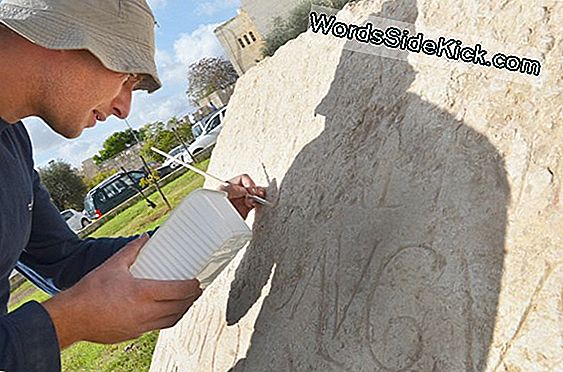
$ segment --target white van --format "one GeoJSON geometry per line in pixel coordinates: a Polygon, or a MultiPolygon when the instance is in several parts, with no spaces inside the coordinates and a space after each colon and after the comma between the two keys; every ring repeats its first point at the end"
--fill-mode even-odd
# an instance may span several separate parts
{"type": "Polygon", "coordinates": [[[222,130],[222,126],[227,107],[223,107],[210,115],[206,118],[197,123],[192,126],[192,132],[196,140],[189,145],[188,150],[192,155],[196,155],[200,152],[216,144],[218,136],[222,130]]]}

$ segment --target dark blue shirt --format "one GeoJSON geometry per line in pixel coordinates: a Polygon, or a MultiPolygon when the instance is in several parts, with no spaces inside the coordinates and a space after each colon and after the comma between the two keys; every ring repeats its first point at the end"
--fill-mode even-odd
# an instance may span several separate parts
{"type": "Polygon", "coordinates": [[[68,288],[134,238],[100,239],[80,239],[68,226],[50,200],[49,194],[41,184],[33,163],[31,142],[23,123],[9,124],[0,119],[0,370],[11,372],[60,371],[60,352],[55,330],[49,315],[41,304],[32,301],[7,314],[7,305],[10,293],[9,274],[17,266],[19,271],[44,290],[51,293],[68,288]]]}

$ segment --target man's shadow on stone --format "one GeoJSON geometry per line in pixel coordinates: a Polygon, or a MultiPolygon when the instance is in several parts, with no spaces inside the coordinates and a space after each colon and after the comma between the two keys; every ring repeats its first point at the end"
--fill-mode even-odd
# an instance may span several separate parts
{"type": "MultiPolygon", "coordinates": [[[[316,109],[325,119],[325,130],[301,151],[286,174],[280,187],[277,208],[263,210],[256,218],[253,241],[238,268],[231,288],[226,319],[230,325],[239,321],[256,301],[271,275],[271,288],[258,316],[246,359],[238,361],[233,371],[330,370],[372,371],[377,370],[484,370],[494,327],[502,270],[507,205],[510,195],[502,158],[486,138],[434,105],[407,91],[415,78],[415,72],[408,62],[344,50],[329,92],[316,109]]],[[[389,1],[378,16],[414,23],[416,19],[416,5],[389,1]]]]}

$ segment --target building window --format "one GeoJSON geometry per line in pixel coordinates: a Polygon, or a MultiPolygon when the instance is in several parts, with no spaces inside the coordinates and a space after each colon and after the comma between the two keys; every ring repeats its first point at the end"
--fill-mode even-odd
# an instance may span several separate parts
{"type": "Polygon", "coordinates": [[[240,38],[238,38],[238,41],[242,48],[245,48],[245,45],[242,39],[240,38]]]}
{"type": "Polygon", "coordinates": [[[257,40],[255,36],[251,30],[249,33],[249,34],[252,40],[253,41],[255,42],[257,40]]]}
{"type": "Polygon", "coordinates": [[[244,39],[249,46],[251,44],[251,42],[247,35],[245,35],[247,34],[243,35],[244,39]]]}

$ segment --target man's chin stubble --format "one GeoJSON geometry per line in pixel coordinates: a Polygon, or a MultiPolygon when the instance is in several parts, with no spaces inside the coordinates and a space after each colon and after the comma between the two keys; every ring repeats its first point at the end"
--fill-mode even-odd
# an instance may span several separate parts
{"type": "Polygon", "coordinates": [[[58,128],[49,122],[45,120],[44,120],[50,128],[51,130],[67,139],[74,139],[79,137],[82,133],[84,129],[84,127],[76,128],[71,127],[69,128],[65,127],[61,128],[58,128]]]}

